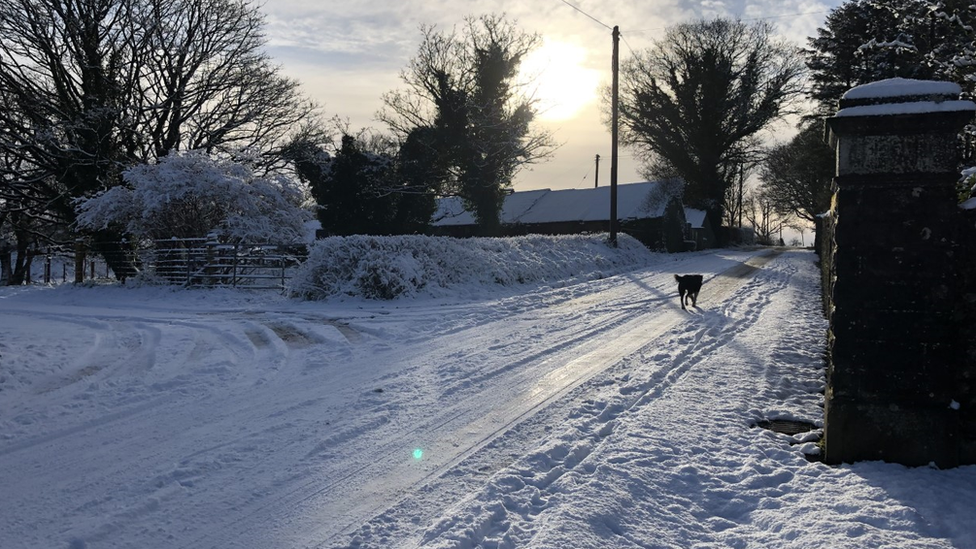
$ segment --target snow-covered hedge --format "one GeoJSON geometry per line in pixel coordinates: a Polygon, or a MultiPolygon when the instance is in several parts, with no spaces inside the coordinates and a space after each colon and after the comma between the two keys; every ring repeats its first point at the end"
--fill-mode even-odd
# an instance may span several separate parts
{"type": "Polygon", "coordinates": [[[534,283],[546,283],[603,277],[614,272],[646,264],[654,255],[629,235],[619,234],[617,248],[608,247],[606,234],[592,235],[545,236],[539,235],[509,238],[463,239],[421,236],[379,237],[362,236],[332,237],[317,241],[311,246],[308,260],[291,280],[290,291],[293,296],[309,299],[322,299],[344,295],[363,297],[369,299],[390,299],[421,294],[435,296],[468,284],[474,291],[477,287],[534,283]]]}

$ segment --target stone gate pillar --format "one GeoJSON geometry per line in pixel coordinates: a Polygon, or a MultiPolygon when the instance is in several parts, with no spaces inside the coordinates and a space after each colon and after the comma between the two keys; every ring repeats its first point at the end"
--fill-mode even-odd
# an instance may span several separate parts
{"type": "Polygon", "coordinates": [[[838,114],[827,121],[838,158],[831,215],[833,228],[829,298],[830,319],[828,381],[825,408],[825,459],[828,463],[881,460],[919,467],[933,462],[942,467],[953,467],[959,462],[958,407],[954,378],[960,357],[954,340],[953,301],[958,292],[953,275],[959,148],[957,136],[965,124],[973,119],[976,103],[959,100],[960,88],[953,83],[892,79],[856,87],[843,96],[838,114]]]}

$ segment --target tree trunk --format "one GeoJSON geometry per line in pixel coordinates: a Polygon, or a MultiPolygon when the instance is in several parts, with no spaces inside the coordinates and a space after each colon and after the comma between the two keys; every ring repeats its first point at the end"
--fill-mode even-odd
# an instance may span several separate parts
{"type": "Polygon", "coordinates": [[[478,226],[478,236],[500,236],[502,227],[500,216],[506,195],[496,186],[488,184],[469,186],[467,199],[474,207],[474,212],[478,226]]]}
{"type": "Polygon", "coordinates": [[[13,276],[12,271],[12,247],[6,242],[0,241],[0,283],[7,285],[12,285],[12,280],[13,276]]]}
{"type": "Polygon", "coordinates": [[[817,255],[821,255],[821,247],[824,229],[825,229],[825,225],[822,217],[817,215],[814,219],[814,223],[815,239],[813,245],[814,250],[817,255]]]}
{"type": "Polygon", "coordinates": [[[15,230],[16,246],[17,257],[13,270],[12,275],[8,280],[8,285],[17,286],[29,283],[30,278],[29,273],[29,269],[31,265],[30,256],[30,234],[25,230],[15,230]]]}
{"type": "Polygon", "coordinates": [[[734,228],[723,226],[723,209],[711,207],[706,209],[706,216],[714,229],[715,227],[716,247],[727,247],[732,240],[734,228]]]}
{"type": "Polygon", "coordinates": [[[128,277],[135,276],[138,272],[138,262],[130,247],[124,241],[124,237],[119,233],[109,229],[94,232],[91,251],[101,255],[117,280],[124,282],[128,277]]]}

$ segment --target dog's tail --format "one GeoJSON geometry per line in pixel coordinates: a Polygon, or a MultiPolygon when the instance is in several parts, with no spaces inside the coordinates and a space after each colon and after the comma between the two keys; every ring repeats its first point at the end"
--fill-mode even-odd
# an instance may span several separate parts
{"type": "Polygon", "coordinates": [[[676,281],[680,282],[680,277],[676,274],[675,273],[674,277],[676,281]]]}

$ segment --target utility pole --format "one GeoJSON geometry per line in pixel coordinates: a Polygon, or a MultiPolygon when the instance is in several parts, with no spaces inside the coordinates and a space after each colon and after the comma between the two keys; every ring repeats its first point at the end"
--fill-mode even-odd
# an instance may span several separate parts
{"type": "Polygon", "coordinates": [[[612,35],[613,42],[612,65],[612,117],[611,124],[612,142],[611,146],[610,193],[610,246],[617,247],[617,192],[618,158],[618,76],[619,54],[619,27],[614,25],[612,35]]]}
{"type": "Polygon", "coordinates": [[[600,155],[596,153],[595,160],[595,178],[594,180],[595,184],[595,188],[598,188],[599,174],[599,169],[600,155]]]}

